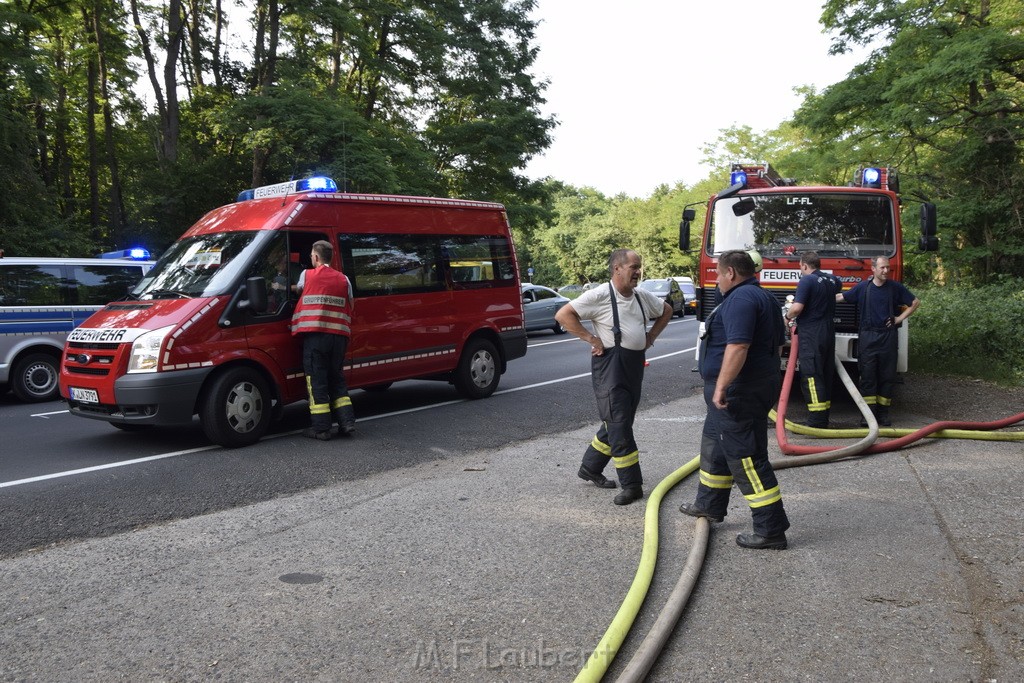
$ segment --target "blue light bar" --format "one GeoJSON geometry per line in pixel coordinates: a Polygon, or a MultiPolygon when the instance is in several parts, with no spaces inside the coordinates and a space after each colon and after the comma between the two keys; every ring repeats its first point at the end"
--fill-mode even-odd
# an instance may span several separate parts
{"type": "Polygon", "coordinates": [[[735,171],[731,173],[730,185],[742,184],[742,185],[746,186],[747,182],[747,176],[745,172],[741,171],[735,171]]]}
{"type": "Polygon", "coordinates": [[[334,180],[326,177],[319,176],[269,185],[241,191],[235,201],[243,201],[271,197],[279,197],[301,192],[338,192],[338,187],[334,180]]]}
{"type": "Polygon", "coordinates": [[[99,258],[112,259],[150,260],[150,253],[147,249],[140,247],[135,247],[130,249],[118,250],[102,253],[98,256],[99,258]]]}
{"type": "Polygon", "coordinates": [[[333,179],[318,176],[296,181],[296,191],[313,191],[336,192],[338,188],[333,179]]]}
{"type": "Polygon", "coordinates": [[[867,187],[872,187],[881,188],[881,180],[882,174],[879,168],[870,167],[863,170],[862,179],[862,186],[867,187]]]}

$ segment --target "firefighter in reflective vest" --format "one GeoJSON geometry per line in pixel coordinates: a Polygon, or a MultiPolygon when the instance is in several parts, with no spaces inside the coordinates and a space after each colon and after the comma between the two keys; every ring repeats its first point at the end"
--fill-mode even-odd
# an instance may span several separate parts
{"type": "Polygon", "coordinates": [[[786,314],[787,322],[797,321],[799,366],[801,387],[808,410],[808,427],[828,429],[831,404],[831,390],[835,369],[835,317],[836,295],[842,291],[842,283],[835,275],[822,272],[820,258],[816,252],[808,251],[801,254],[800,269],[803,275],[798,284],[794,301],[786,314]]]}
{"type": "Polygon", "coordinates": [[[313,268],[305,271],[301,295],[292,319],[292,334],[301,336],[303,344],[303,366],[306,378],[312,427],[304,431],[304,436],[326,441],[331,438],[332,411],[338,422],[340,434],[351,434],[355,428],[354,413],[343,374],[343,364],[351,332],[351,319],[354,302],[350,283],[344,274],[329,267],[334,251],[329,242],[320,240],[313,244],[311,254],[313,268]]]}

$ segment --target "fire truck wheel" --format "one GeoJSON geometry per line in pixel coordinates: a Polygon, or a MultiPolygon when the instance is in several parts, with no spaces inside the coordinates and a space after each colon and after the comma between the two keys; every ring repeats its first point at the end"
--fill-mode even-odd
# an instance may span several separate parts
{"type": "Polygon", "coordinates": [[[498,367],[499,357],[493,344],[485,339],[471,339],[465,346],[458,366],[455,371],[454,382],[456,388],[460,394],[469,399],[477,399],[489,397],[495,390],[501,377],[498,367]]]}
{"type": "Polygon", "coordinates": [[[27,402],[36,402],[49,401],[58,398],[59,361],[57,356],[44,353],[31,353],[19,360],[14,366],[9,378],[11,390],[20,401],[27,402]]]}
{"type": "Polygon", "coordinates": [[[204,433],[213,443],[230,448],[248,445],[257,442],[266,431],[271,420],[272,404],[270,393],[266,383],[258,372],[249,368],[240,367],[229,369],[215,378],[202,397],[199,414],[204,433]]]}

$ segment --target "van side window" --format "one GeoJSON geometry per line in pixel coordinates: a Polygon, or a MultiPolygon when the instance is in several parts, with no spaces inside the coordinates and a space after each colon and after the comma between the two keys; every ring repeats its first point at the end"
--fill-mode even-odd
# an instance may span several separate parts
{"type": "Polygon", "coordinates": [[[67,305],[67,290],[62,285],[63,280],[60,266],[28,265],[0,265],[0,305],[35,306],[46,306],[67,305]]]}
{"type": "Polygon", "coordinates": [[[440,272],[440,242],[437,237],[393,234],[342,235],[339,240],[342,253],[343,271],[349,278],[356,297],[408,293],[416,293],[441,290],[445,289],[445,281],[440,272]]]}
{"type": "Polygon", "coordinates": [[[72,281],[76,283],[77,297],[77,305],[104,305],[109,302],[124,299],[141,279],[143,274],[140,266],[105,266],[101,265],[91,266],[73,265],[72,270],[72,281]]]}
{"type": "Polygon", "coordinates": [[[457,286],[461,284],[469,285],[486,283],[488,287],[500,283],[511,284],[514,280],[515,274],[508,240],[500,236],[451,236],[443,238],[443,248],[451,270],[451,280],[457,286]]]}

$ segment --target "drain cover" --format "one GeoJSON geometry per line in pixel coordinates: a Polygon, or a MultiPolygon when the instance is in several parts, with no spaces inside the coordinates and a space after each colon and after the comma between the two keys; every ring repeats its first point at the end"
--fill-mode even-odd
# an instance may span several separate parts
{"type": "Polygon", "coordinates": [[[292,573],[281,575],[278,579],[284,583],[295,584],[309,584],[318,583],[324,580],[322,576],[315,574],[298,572],[300,573],[292,573]]]}

